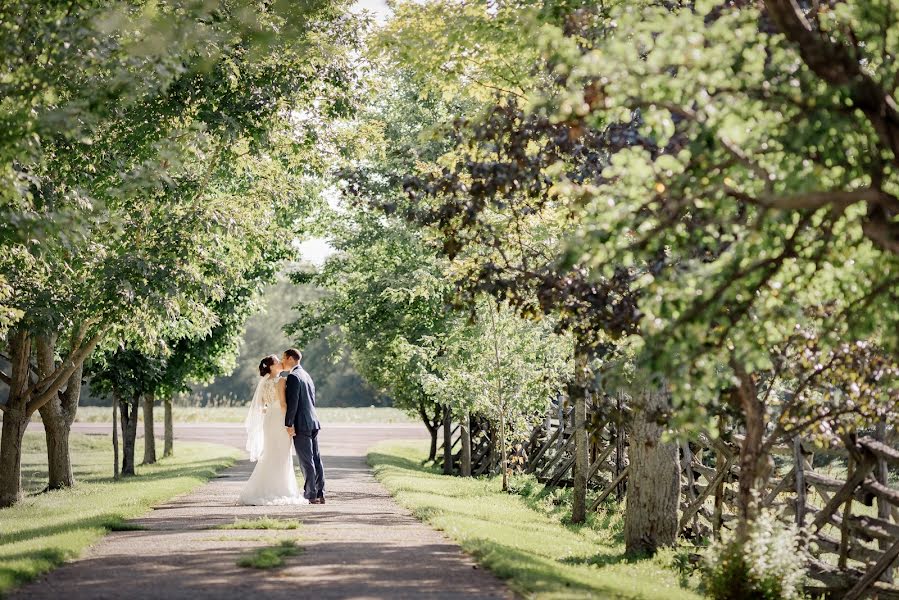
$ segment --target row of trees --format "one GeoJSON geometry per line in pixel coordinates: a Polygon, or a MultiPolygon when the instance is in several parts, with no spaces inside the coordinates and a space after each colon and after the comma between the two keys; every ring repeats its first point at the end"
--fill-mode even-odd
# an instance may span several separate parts
{"type": "Polygon", "coordinates": [[[125,473],[134,472],[133,450],[139,399],[168,398],[192,380],[202,380],[231,365],[245,317],[254,310],[261,287],[272,279],[280,260],[292,254],[291,243],[312,203],[309,176],[322,166],[310,150],[321,119],[344,114],[348,59],[355,29],[341,6],[331,2],[261,3],[241,0],[157,2],[159,3],[5,2],[0,9],[0,60],[3,68],[0,155],[0,331],[10,370],[0,376],[9,387],[0,446],[0,508],[21,499],[20,463],[25,426],[38,410],[46,428],[51,489],[74,483],[67,442],[87,364],[97,389],[109,391],[121,407],[125,473]]]}
{"type": "Polygon", "coordinates": [[[828,444],[879,423],[894,431],[899,422],[897,387],[897,202],[896,17],[890,4],[861,1],[830,6],[771,0],[764,3],[524,2],[397,4],[394,17],[370,42],[371,91],[342,144],[343,227],[334,234],[340,253],[315,280],[332,291],[298,322],[295,331],[305,334],[320,322],[338,323],[368,379],[422,415],[435,435],[441,412],[494,414],[500,424],[511,412],[530,418],[566,386],[579,429],[574,519],[582,519],[586,456],[585,403],[623,385],[632,390],[632,454],[631,487],[646,497],[628,497],[628,550],[641,551],[675,542],[677,451],[669,436],[717,431],[723,421],[742,429],[737,547],[745,543],[758,516],[756,497],[771,472],[770,448],[782,440],[803,434],[828,444]],[[607,377],[609,364],[616,365],[617,383],[607,377]]]}
{"type": "MultiPolygon", "coordinates": [[[[283,330],[284,326],[295,321],[298,315],[293,308],[297,303],[310,302],[321,296],[321,291],[309,285],[295,285],[284,277],[267,289],[261,301],[264,305],[263,311],[249,318],[242,337],[236,369],[229,374],[217,377],[209,384],[194,387],[190,400],[219,399],[225,397],[229,403],[242,404],[250,397],[258,379],[258,358],[274,351],[290,347],[294,342],[283,330]]],[[[357,372],[353,364],[345,355],[347,349],[330,338],[330,330],[325,330],[321,336],[303,344],[303,364],[315,379],[318,406],[360,407],[381,406],[390,402],[389,398],[373,390],[357,372]]]]}

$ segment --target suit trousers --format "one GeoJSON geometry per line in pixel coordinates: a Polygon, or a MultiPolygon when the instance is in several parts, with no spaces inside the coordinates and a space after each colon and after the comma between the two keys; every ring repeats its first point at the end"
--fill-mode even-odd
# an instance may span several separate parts
{"type": "Polygon", "coordinates": [[[293,439],[295,448],[305,480],[304,489],[304,497],[309,500],[324,497],[324,471],[319,449],[318,438],[319,430],[313,431],[296,431],[293,439]]]}

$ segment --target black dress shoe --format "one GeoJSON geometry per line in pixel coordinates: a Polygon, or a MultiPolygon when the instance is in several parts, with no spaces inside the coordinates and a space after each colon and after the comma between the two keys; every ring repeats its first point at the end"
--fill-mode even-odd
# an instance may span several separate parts
{"type": "Polygon", "coordinates": [[[313,503],[320,504],[325,504],[326,502],[324,497],[320,497],[313,500],[313,503]]]}

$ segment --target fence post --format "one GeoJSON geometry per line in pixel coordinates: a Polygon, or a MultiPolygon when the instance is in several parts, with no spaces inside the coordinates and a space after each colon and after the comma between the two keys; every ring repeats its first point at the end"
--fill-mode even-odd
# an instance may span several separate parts
{"type": "MultiPolygon", "coordinates": [[[[625,437],[623,407],[622,391],[616,392],[616,420],[615,425],[616,447],[615,451],[616,455],[615,460],[615,477],[617,481],[624,467],[625,437]]],[[[622,501],[626,491],[626,484],[623,479],[616,485],[616,500],[622,501]]]]}
{"type": "Polygon", "coordinates": [[[565,415],[565,411],[564,402],[560,402],[558,406],[559,434],[557,441],[558,450],[560,451],[564,448],[565,442],[564,438],[565,428],[566,430],[565,423],[566,419],[565,415]]]}
{"type": "Polygon", "coordinates": [[[460,468],[462,477],[470,477],[472,468],[471,461],[471,446],[470,423],[470,415],[466,412],[462,417],[460,425],[461,445],[460,468]]]}
{"type": "MultiPolygon", "coordinates": [[[[838,560],[838,566],[841,570],[845,570],[847,566],[847,562],[849,545],[849,520],[851,516],[851,510],[853,499],[851,493],[845,501],[840,530],[841,534],[840,540],[838,560]]],[[[853,455],[850,452],[847,465],[847,481],[852,479],[855,467],[853,455]]]]}
{"type": "MultiPolygon", "coordinates": [[[[888,465],[886,460],[878,455],[876,467],[874,471],[876,480],[883,485],[888,485],[888,465]]],[[[883,497],[878,495],[877,499],[878,517],[889,522],[891,515],[891,510],[890,505],[883,497]]],[[[881,421],[877,424],[875,436],[878,441],[886,442],[886,421],[881,421]]],[[[881,578],[882,582],[893,583],[893,568],[888,566],[881,578]]],[[[878,547],[883,551],[890,549],[890,541],[883,539],[878,539],[878,547]]]]}
{"type": "Polygon", "coordinates": [[[571,522],[576,523],[583,523],[586,519],[586,502],[587,480],[589,465],[589,443],[586,427],[588,398],[589,358],[587,348],[578,341],[575,345],[575,353],[574,378],[568,385],[568,395],[572,405],[572,416],[571,423],[573,439],[572,482],[573,488],[571,522]]]}
{"type": "MultiPolygon", "coordinates": [[[[682,445],[683,461],[683,466],[686,479],[686,484],[688,505],[691,505],[696,499],[695,478],[692,465],[693,461],[693,454],[688,441],[684,441],[682,445]]],[[[692,523],[693,533],[695,536],[698,532],[698,511],[693,517],[692,523]]]]}
{"type": "Polygon", "coordinates": [[[445,412],[443,426],[444,438],[443,455],[443,473],[448,475],[453,473],[453,461],[452,448],[453,444],[452,437],[452,415],[451,411],[448,407],[445,412]]]}
{"type": "MultiPolygon", "coordinates": [[[[547,439],[551,436],[552,428],[551,420],[552,416],[552,405],[547,409],[546,414],[544,418],[544,427],[546,439],[547,439]]],[[[560,404],[561,402],[560,398],[559,400],[560,404]]]]}
{"type": "MultiPolygon", "coordinates": [[[[724,487],[728,477],[724,474],[716,486],[714,493],[714,505],[712,522],[713,536],[716,539],[720,539],[720,532],[723,520],[724,487]]],[[[716,449],[715,460],[716,471],[725,468],[730,468],[724,453],[720,450],[716,449]]],[[[721,416],[718,423],[719,435],[725,431],[726,423],[725,417],[721,416]]]]}
{"type": "Polygon", "coordinates": [[[804,469],[805,459],[803,453],[801,440],[799,436],[796,436],[793,441],[794,470],[795,480],[795,487],[797,495],[796,499],[795,516],[796,524],[800,529],[804,527],[805,516],[806,512],[806,496],[805,473],[804,469]]]}

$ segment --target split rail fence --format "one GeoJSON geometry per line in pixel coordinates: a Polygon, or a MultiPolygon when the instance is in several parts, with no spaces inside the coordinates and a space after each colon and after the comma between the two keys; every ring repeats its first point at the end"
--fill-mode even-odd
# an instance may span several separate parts
{"type": "MultiPolygon", "coordinates": [[[[899,587],[893,579],[899,553],[899,449],[886,442],[882,428],[872,435],[864,435],[837,448],[821,448],[799,438],[773,449],[774,470],[760,503],[800,526],[810,558],[808,592],[849,600],[870,597],[882,600],[899,600],[899,587]]],[[[713,440],[704,436],[680,444],[681,488],[680,534],[687,538],[716,537],[736,519],[736,509],[740,435],[736,434],[713,440]]],[[[517,445],[509,458],[510,467],[531,474],[548,486],[572,486],[575,460],[573,410],[560,404],[553,406],[542,423],[517,445]]],[[[629,467],[626,429],[593,409],[588,413],[590,511],[598,510],[611,496],[620,501],[625,497],[629,467]]],[[[498,473],[500,468],[495,432],[485,420],[470,420],[472,475],[498,473]]],[[[458,467],[461,456],[461,427],[457,424],[449,430],[453,464],[458,467]]]]}

